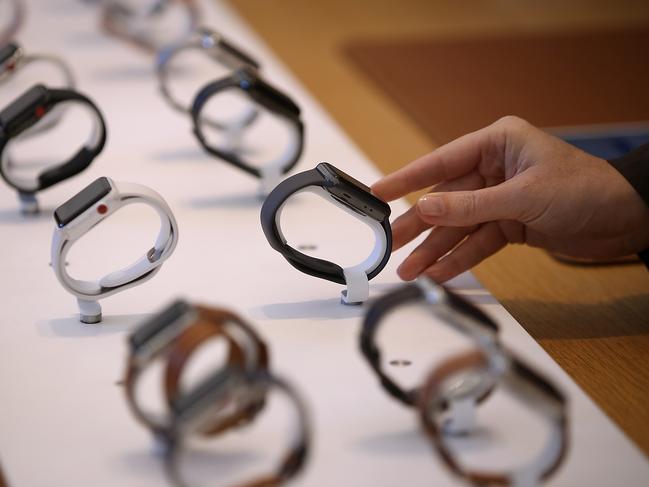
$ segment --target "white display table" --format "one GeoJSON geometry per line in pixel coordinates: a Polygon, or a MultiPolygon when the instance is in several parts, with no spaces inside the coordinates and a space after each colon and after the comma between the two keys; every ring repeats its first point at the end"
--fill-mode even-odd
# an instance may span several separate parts
{"type": "MultiPolygon", "coordinates": [[[[192,135],[189,118],[170,110],[158,93],[151,58],[127,45],[101,35],[95,9],[77,0],[29,0],[27,21],[18,39],[32,51],[56,52],[69,61],[78,77],[80,90],[94,99],[107,117],[108,146],[87,172],[39,195],[44,214],[28,219],[18,214],[15,194],[5,185],[0,186],[0,296],[0,461],[10,486],[164,486],[163,472],[147,432],[130,416],[119,382],[124,370],[127,334],[143,318],[177,296],[231,308],[251,321],[270,345],[274,370],[289,379],[307,398],[314,424],[314,446],[308,466],[295,484],[309,486],[457,486],[419,431],[416,415],[386,396],[358,351],[357,337],[363,309],[339,304],[340,286],[300,274],[268,246],[260,227],[256,180],[202,153],[192,135]],[[179,219],[180,239],[176,252],[152,281],[103,301],[104,322],[97,326],[79,323],[75,299],[61,288],[48,264],[54,208],[98,176],[150,185],[165,197],[179,219]]],[[[472,298],[500,322],[505,343],[560,384],[570,397],[571,446],[565,463],[549,486],[642,486],[649,477],[649,464],[643,455],[470,274],[455,279],[452,285],[472,298]]],[[[221,2],[205,6],[204,23],[218,30],[261,59],[266,77],[289,92],[302,107],[307,133],[306,149],[296,170],[312,169],[318,161],[329,161],[368,185],[380,177],[377,170],[234,12],[221,2]]],[[[89,276],[127,262],[147,249],[158,223],[146,210],[124,210],[80,243],[69,253],[70,273],[89,276]]],[[[304,197],[294,200],[286,211],[287,236],[297,244],[316,245],[316,255],[339,256],[343,264],[364,258],[371,240],[364,226],[331,217],[336,213],[319,199],[304,197]]],[[[394,371],[416,381],[429,366],[424,357],[440,357],[453,347],[450,333],[435,335],[435,323],[415,308],[403,311],[402,329],[390,328],[392,348],[386,359],[410,359],[414,364],[394,371]]],[[[255,438],[253,429],[244,429],[221,440],[212,465],[220,475],[212,485],[225,485],[227,475],[258,471],[258,461],[283,439],[273,437],[272,425],[255,438]]],[[[510,409],[512,404],[495,398],[490,413],[504,429],[527,440],[526,427],[510,409]]],[[[400,283],[395,270],[408,248],[396,253],[382,274],[370,283],[373,297],[400,283]]],[[[48,137],[53,154],[76,146],[79,140],[63,126],[60,137],[48,137]]],[[[394,215],[404,211],[405,201],[392,204],[394,215]]]]}

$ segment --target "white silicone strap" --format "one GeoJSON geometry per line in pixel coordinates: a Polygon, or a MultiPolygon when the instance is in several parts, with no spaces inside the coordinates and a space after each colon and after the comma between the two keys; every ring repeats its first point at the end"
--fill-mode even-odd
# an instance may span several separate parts
{"type": "MultiPolygon", "coordinates": [[[[117,211],[123,206],[136,203],[143,203],[152,207],[158,214],[160,218],[160,229],[153,248],[146,254],[131,265],[125,268],[111,273],[95,281],[89,281],[74,279],[68,273],[64,264],[66,256],[73,243],[82,237],[87,231],[71,235],[63,229],[55,229],[52,250],[52,264],[61,284],[71,293],[81,299],[94,300],[103,298],[147,280],[157,272],[162,264],[171,254],[175,248],[178,238],[178,230],[176,220],[167,204],[159,194],[151,189],[141,185],[132,183],[118,183],[111,181],[113,189],[109,195],[114,208],[111,214],[117,211]]],[[[83,214],[77,218],[84,218],[83,214]]],[[[95,211],[92,207],[89,211],[95,211]]]]}

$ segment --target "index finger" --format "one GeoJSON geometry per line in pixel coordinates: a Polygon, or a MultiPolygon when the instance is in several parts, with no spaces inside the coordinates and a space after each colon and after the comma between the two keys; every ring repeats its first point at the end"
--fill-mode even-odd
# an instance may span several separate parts
{"type": "Polygon", "coordinates": [[[371,187],[372,192],[377,196],[387,201],[391,201],[418,190],[429,187],[444,181],[461,177],[474,169],[482,159],[482,155],[491,142],[491,125],[458,138],[438,148],[432,152],[415,160],[398,170],[382,178],[371,187]]]}

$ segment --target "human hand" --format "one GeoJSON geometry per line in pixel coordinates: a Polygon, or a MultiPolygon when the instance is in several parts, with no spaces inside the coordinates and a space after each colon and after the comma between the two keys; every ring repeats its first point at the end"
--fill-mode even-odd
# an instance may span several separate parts
{"type": "Polygon", "coordinates": [[[372,193],[388,201],[431,186],[432,190],[392,223],[394,251],[429,229],[429,234],[398,268],[398,275],[405,280],[411,280],[423,273],[441,283],[471,268],[509,243],[523,243],[568,256],[583,258],[611,258],[639,252],[649,246],[649,208],[625,178],[606,161],[590,155],[516,117],[508,116],[489,126],[459,138],[414,161],[372,185],[372,193]]]}

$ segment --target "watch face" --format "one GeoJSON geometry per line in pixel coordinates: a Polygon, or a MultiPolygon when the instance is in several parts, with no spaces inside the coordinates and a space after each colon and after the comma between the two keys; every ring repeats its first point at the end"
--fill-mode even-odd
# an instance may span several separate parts
{"type": "Polygon", "coordinates": [[[264,81],[255,74],[249,70],[242,70],[238,72],[240,79],[239,85],[243,91],[247,91],[253,99],[263,106],[272,111],[289,115],[294,117],[298,117],[300,113],[300,108],[286,95],[264,81]]]}
{"type": "Polygon", "coordinates": [[[10,138],[19,134],[39,121],[47,112],[49,108],[49,91],[42,85],[35,85],[3,109],[0,113],[0,124],[6,136],[10,138]]]}
{"type": "Polygon", "coordinates": [[[187,302],[180,300],[176,300],[160,312],[156,314],[139,327],[130,337],[129,341],[133,350],[136,351],[149,342],[161,332],[188,314],[193,308],[187,302]]]}
{"type": "MultiPolygon", "coordinates": [[[[105,177],[100,177],[66,202],[57,208],[54,213],[54,217],[59,227],[63,227],[72,221],[81,214],[110,193],[111,187],[109,180],[105,177]]],[[[102,209],[98,206],[98,212],[102,213],[102,209]]]]}
{"type": "Polygon", "coordinates": [[[348,175],[331,164],[325,163],[320,163],[316,168],[322,175],[328,183],[325,188],[336,200],[344,204],[357,212],[370,217],[378,221],[383,221],[389,217],[391,210],[388,204],[382,200],[371,194],[370,188],[348,175]]]}
{"type": "Polygon", "coordinates": [[[11,60],[15,56],[19,49],[19,47],[14,43],[8,43],[0,48],[0,66],[6,62],[11,60]]]}

